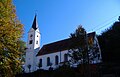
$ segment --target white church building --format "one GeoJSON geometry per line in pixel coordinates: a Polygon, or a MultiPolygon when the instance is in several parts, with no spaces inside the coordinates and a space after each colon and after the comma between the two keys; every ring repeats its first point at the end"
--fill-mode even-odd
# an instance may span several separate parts
{"type": "MultiPolygon", "coordinates": [[[[54,69],[56,69],[60,65],[65,62],[70,60],[71,59],[68,55],[67,56],[69,47],[72,43],[71,44],[72,40],[69,38],[55,42],[43,45],[44,46],[40,48],[40,44],[41,36],[38,25],[36,16],[35,16],[32,26],[28,33],[27,47],[26,51],[25,62],[25,71],[26,73],[31,72],[33,72],[39,69],[49,70],[50,66],[51,67],[54,69]]],[[[99,48],[98,51],[97,55],[96,55],[97,57],[90,62],[93,63],[100,63],[101,61],[101,53],[98,41],[96,37],[96,36],[95,32],[91,32],[93,33],[89,33],[87,34],[88,38],[91,37],[92,37],[93,40],[94,38],[93,43],[94,41],[93,45],[97,46],[99,48]]],[[[94,52],[93,50],[92,52],[94,52]]]]}

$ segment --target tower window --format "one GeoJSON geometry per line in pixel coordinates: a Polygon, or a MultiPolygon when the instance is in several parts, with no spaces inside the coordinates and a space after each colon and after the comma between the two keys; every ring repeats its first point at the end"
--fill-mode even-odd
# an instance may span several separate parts
{"type": "Polygon", "coordinates": [[[38,35],[37,36],[38,38],[38,35]]]}
{"type": "Polygon", "coordinates": [[[32,40],[31,41],[30,39],[29,44],[32,44],[32,40]]]}
{"type": "Polygon", "coordinates": [[[36,41],[36,44],[38,44],[38,41],[36,41]]]}
{"type": "Polygon", "coordinates": [[[34,36],[32,35],[31,33],[30,37],[34,36]]]}

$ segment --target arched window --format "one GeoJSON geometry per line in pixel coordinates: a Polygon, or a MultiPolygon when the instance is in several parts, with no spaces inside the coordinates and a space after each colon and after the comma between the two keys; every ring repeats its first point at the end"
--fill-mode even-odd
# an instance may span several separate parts
{"type": "Polygon", "coordinates": [[[64,54],[64,60],[65,62],[68,61],[68,55],[66,54],[64,54]]]}
{"type": "Polygon", "coordinates": [[[50,66],[51,62],[50,64],[50,57],[47,57],[47,66],[50,66]]]}
{"type": "Polygon", "coordinates": [[[59,59],[57,55],[55,57],[55,65],[58,65],[59,59]]]}
{"type": "Polygon", "coordinates": [[[42,59],[40,59],[39,62],[39,68],[42,67],[42,59]]]}

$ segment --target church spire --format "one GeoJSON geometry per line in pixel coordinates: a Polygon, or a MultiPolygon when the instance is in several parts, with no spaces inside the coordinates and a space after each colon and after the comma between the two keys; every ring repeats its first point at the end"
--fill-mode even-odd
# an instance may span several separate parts
{"type": "Polygon", "coordinates": [[[32,26],[32,27],[35,31],[38,27],[37,19],[37,15],[35,15],[34,20],[32,26]]]}

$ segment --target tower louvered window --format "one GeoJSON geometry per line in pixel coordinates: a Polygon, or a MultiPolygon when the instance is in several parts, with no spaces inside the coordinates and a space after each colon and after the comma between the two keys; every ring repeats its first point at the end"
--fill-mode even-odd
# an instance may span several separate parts
{"type": "Polygon", "coordinates": [[[36,44],[38,44],[38,41],[36,41],[36,44]]]}
{"type": "Polygon", "coordinates": [[[29,44],[32,44],[33,41],[31,40],[30,39],[29,44]]]}

